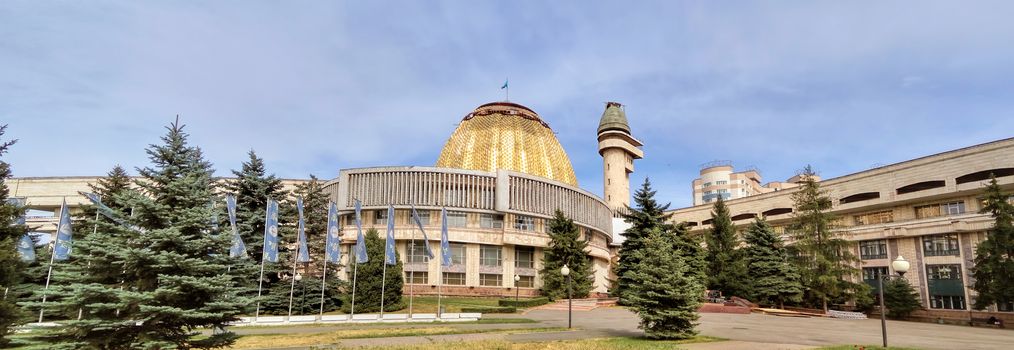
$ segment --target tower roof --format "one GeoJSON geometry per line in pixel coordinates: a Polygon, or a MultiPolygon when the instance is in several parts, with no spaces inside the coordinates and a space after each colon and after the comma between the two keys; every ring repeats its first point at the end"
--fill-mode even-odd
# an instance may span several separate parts
{"type": "Polygon", "coordinates": [[[626,116],[621,104],[616,102],[607,102],[606,108],[602,115],[598,129],[598,133],[610,130],[619,130],[624,131],[629,134],[631,133],[626,116]]]}

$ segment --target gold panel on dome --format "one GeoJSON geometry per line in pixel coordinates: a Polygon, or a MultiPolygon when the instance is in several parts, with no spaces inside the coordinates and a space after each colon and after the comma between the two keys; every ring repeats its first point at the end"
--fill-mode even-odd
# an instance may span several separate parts
{"type": "Polygon", "coordinates": [[[497,102],[481,106],[464,118],[446,143],[435,166],[493,172],[499,169],[511,170],[547,178],[577,186],[576,177],[569,158],[550,128],[534,111],[518,104],[506,102],[497,102]]]}

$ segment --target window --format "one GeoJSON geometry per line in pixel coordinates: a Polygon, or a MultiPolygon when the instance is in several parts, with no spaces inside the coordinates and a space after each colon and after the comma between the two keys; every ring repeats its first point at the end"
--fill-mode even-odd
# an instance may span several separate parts
{"type": "Polygon", "coordinates": [[[722,180],[720,180],[715,182],[716,185],[724,185],[728,184],[728,181],[722,180]]]}
{"type": "Polygon", "coordinates": [[[965,212],[965,208],[964,201],[957,201],[955,202],[950,202],[918,206],[914,207],[917,219],[926,218],[961,214],[965,212]]]}
{"type": "Polygon", "coordinates": [[[964,289],[962,285],[961,265],[957,264],[945,264],[941,265],[926,265],[928,284],[927,282],[930,305],[931,308],[942,309],[965,309],[964,289]]]}
{"type": "Polygon", "coordinates": [[[374,224],[377,225],[386,225],[388,216],[387,214],[387,210],[378,210],[374,211],[374,224]]]}
{"type": "Polygon", "coordinates": [[[480,214],[480,228],[489,228],[498,229],[503,228],[503,215],[483,213],[484,214],[480,214]]]}
{"type": "Polygon", "coordinates": [[[887,272],[887,267],[866,267],[862,269],[863,276],[863,280],[868,281],[876,281],[880,276],[887,275],[888,271],[887,272]]]}
{"type": "Polygon", "coordinates": [[[499,287],[503,285],[503,274],[480,274],[480,286],[494,286],[499,287]]]}
{"type": "Polygon", "coordinates": [[[887,240],[871,240],[869,241],[860,241],[860,251],[861,259],[886,259],[888,254],[887,249],[887,240]]]}
{"type": "Polygon", "coordinates": [[[711,182],[707,182],[703,184],[702,187],[707,187],[712,185],[712,183],[711,182]]]}
{"type": "Polygon", "coordinates": [[[413,241],[409,241],[406,249],[408,257],[408,263],[423,263],[427,262],[426,250],[425,245],[426,247],[427,242],[420,240],[413,241]]]}
{"type": "Polygon", "coordinates": [[[521,268],[534,268],[534,257],[535,247],[517,246],[515,248],[515,266],[521,268]]]}
{"type": "Polygon", "coordinates": [[[927,265],[927,271],[928,279],[933,280],[961,280],[960,265],[952,264],[947,264],[945,265],[927,265]]]}
{"type": "Polygon", "coordinates": [[[939,295],[930,295],[930,307],[937,309],[956,309],[961,310],[965,309],[965,301],[963,296],[939,295]]]}
{"type": "Polygon", "coordinates": [[[959,255],[959,248],[958,239],[956,234],[946,234],[942,235],[924,236],[923,238],[924,252],[925,256],[955,256],[959,255]]]}
{"type": "Polygon", "coordinates": [[[714,193],[713,191],[706,191],[705,190],[704,195],[710,195],[714,193]]]}
{"type": "Polygon", "coordinates": [[[535,227],[534,218],[529,216],[517,215],[516,214],[514,227],[516,230],[529,231],[534,231],[535,227]]]}
{"type": "Polygon", "coordinates": [[[447,214],[448,227],[467,227],[467,213],[458,211],[448,211],[447,214]]]}
{"type": "Polygon", "coordinates": [[[867,225],[883,223],[888,223],[893,222],[893,211],[889,210],[881,211],[856,215],[853,216],[855,225],[859,226],[863,225],[867,225]]]}
{"type": "Polygon", "coordinates": [[[728,190],[726,189],[719,189],[718,188],[717,193],[728,193],[728,190]]]}
{"type": "Polygon", "coordinates": [[[480,245],[480,265],[487,266],[500,267],[502,258],[502,250],[500,246],[486,245],[480,245]]]}
{"type": "Polygon", "coordinates": [[[998,302],[997,305],[997,310],[1003,312],[1014,312],[1014,301],[1009,301],[1007,302],[998,302]]]}
{"type": "Polygon", "coordinates": [[[451,261],[452,265],[459,264],[465,264],[466,260],[466,246],[461,243],[449,243],[449,248],[451,252],[451,261]]]}
{"type": "Polygon", "coordinates": [[[519,276],[519,279],[516,284],[516,287],[523,288],[534,288],[534,276],[519,276]]]}
{"type": "MultiPolygon", "coordinates": [[[[426,226],[430,225],[431,212],[428,210],[417,210],[416,212],[419,218],[420,223],[424,226],[426,226]]],[[[410,224],[414,225],[416,223],[410,217],[410,224]]]]}
{"type": "Polygon", "coordinates": [[[592,230],[588,229],[585,229],[585,234],[584,234],[586,243],[587,242],[592,242],[593,238],[593,235],[592,230]]]}
{"type": "Polygon", "coordinates": [[[459,273],[443,272],[443,284],[448,285],[465,285],[465,273],[459,273]]]}
{"type": "Polygon", "coordinates": [[[406,274],[406,279],[407,283],[412,284],[428,284],[428,272],[420,271],[408,271],[404,273],[406,274]]]}

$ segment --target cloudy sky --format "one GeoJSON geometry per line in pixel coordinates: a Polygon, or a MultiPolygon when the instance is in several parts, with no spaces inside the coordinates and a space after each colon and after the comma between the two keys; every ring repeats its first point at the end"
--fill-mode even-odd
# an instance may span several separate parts
{"type": "Polygon", "coordinates": [[[662,200],[679,207],[691,204],[690,183],[705,161],[730,160],[739,167],[757,166],[766,181],[783,180],[810,163],[826,178],[1014,135],[1014,2],[794,1],[722,5],[704,1],[643,3],[570,1],[530,2],[429,1],[341,3],[272,1],[76,2],[4,1],[0,6],[0,123],[9,124],[7,136],[21,140],[3,159],[13,164],[16,176],[98,175],[119,163],[131,168],[148,164],[143,148],[156,141],[177,114],[222,175],[240,166],[248,149],[255,149],[279,177],[335,176],[340,168],[385,165],[431,165],[460,118],[479,104],[504,98],[500,85],[510,76],[511,100],[532,107],[553,127],[572,160],[582,187],[601,194],[601,161],[596,150],[595,130],[606,100],[624,103],[634,134],[645,143],[646,158],[636,163],[635,184],[650,176],[662,200]]]}

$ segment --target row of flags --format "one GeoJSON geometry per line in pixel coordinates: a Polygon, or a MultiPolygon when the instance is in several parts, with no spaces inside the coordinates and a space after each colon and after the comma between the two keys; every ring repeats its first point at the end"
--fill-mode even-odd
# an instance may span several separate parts
{"type": "MultiPolygon", "coordinates": [[[[279,203],[273,199],[269,199],[266,207],[264,241],[262,257],[265,261],[278,262],[279,203]]],[[[55,243],[53,259],[59,261],[68,259],[71,253],[71,245],[73,232],[69,210],[65,199],[61,205],[60,216],[55,243]]],[[[325,259],[332,263],[339,263],[341,256],[341,242],[338,211],[335,202],[329,202],[327,231],[325,243],[325,259]]],[[[232,244],[229,251],[229,256],[235,258],[247,256],[247,249],[238,230],[236,215],[237,202],[234,195],[228,193],[225,198],[232,237],[232,244]]],[[[298,216],[297,231],[297,262],[309,262],[310,260],[305,230],[304,209],[302,197],[298,197],[296,202],[298,216]]],[[[361,201],[355,200],[354,206],[357,238],[353,251],[356,263],[365,263],[369,261],[362,228],[361,211],[361,201]]],[[[394,230],[394,206],[389,206],[387,210],[387,229],[385,243],[385,264],[396,265],[394,230]]],[[[451,265],[451,255],[448,239],[447,210],[441,209],[441,264],[445,266],[451,265]]],[[[81,193],[96,206],[98,213],[124,226],[129,226],[121,219],[93,193],[81,193]]],[[[17,250],[21,259],[26,262],[35,261],[34,241],[26,234],[18,241],[17,250]]],[[[411,220],[422,233],[424,242],[430,242],[415,206],[411,207],[411,220]]],[[[26,203],[24,198],[8,198],[8,202],[22,208],[26,203]]],[[[429,244],[424,244],[425,254],[430,260],[435,256],[429,244]]],[[[23,214],[15,220],[15,224],[20,225],[26,224],[23,214]]]]}

